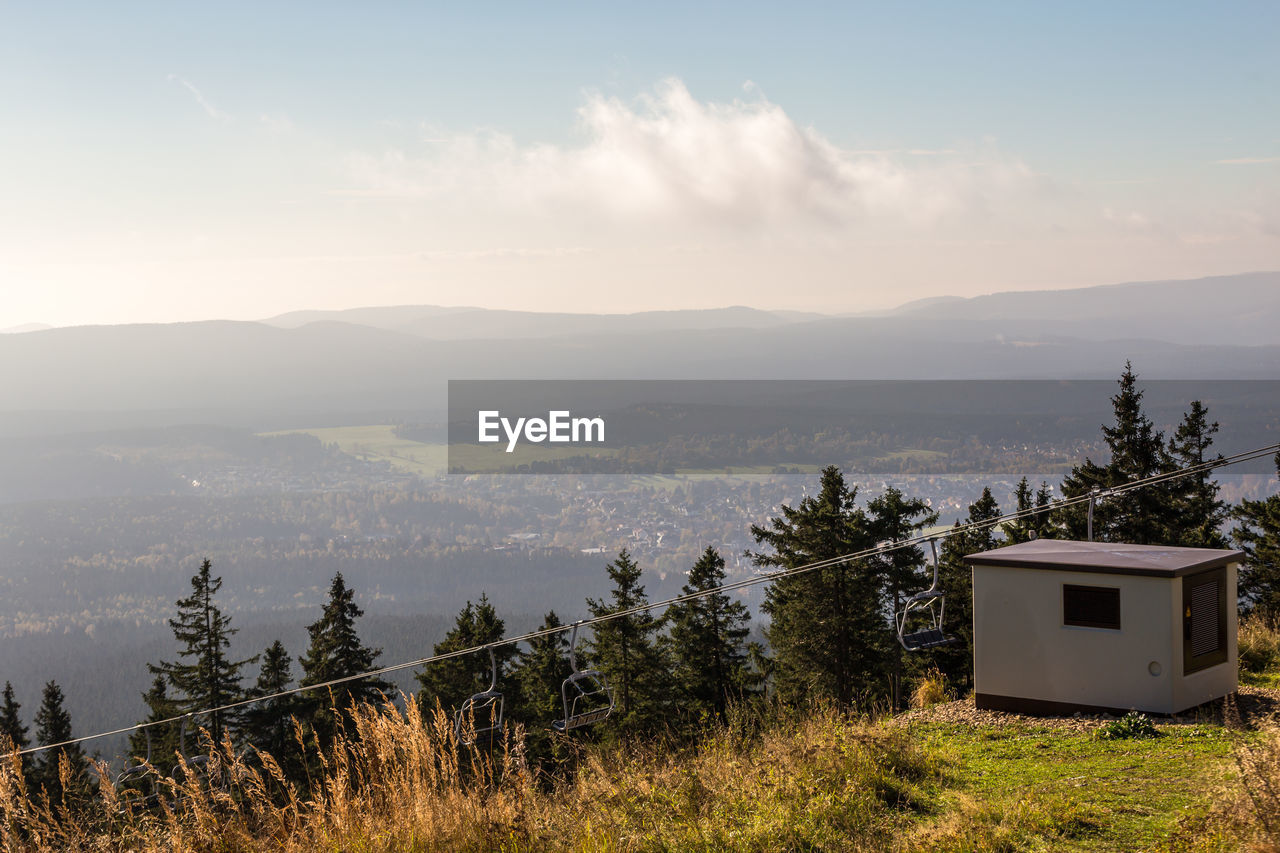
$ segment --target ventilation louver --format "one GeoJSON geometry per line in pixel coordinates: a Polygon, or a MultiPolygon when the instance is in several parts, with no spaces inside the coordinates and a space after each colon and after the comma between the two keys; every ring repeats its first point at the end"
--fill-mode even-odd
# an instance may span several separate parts
{"type": "Polygon", "coordinates": [[[1224,590],[1226,577],[1222,569],[1183,578],[1184,659],[1184,673],[1191,673],[1227,660],[1226,615],[1224,590]]]}

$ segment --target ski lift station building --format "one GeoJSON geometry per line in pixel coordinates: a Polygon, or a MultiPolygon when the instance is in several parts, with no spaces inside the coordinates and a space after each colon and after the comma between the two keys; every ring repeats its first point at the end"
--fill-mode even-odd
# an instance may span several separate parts
{"type": "Polygon", "coordinates": [[[1040,539],[965,556],[972,569],[975,701],[978,708],[1040,714],[1140,711],[1168,716],[1235,692],[1237,685],[1237,570],[1243,555],[1240,551],[1040,539]]]}

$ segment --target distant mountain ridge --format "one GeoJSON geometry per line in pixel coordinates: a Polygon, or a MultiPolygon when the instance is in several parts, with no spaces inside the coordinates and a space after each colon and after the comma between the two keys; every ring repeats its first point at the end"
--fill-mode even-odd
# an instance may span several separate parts
{"type": "Polygon", "coordinates": [[[388,306],[329,311],[292,311],[260,322],[279,328],[297,328],[316,322],[341,322],[400,332],[434,340],[521,339],[723,329],[772,329],[790,325],[836,321],[899,320],[923,323],[924,332],[964,340],[1153,340],[1173,343],[1263,346],[1280,343],[1280,272],[1255,272],[1187,280],[1152,281],[1052,290],[1002,292],[972,297],[938,296],[912,301],[891,309],[837,315],[733,306],[719,309],[656,311],[616,314],[517,311],[460,306],[388,306]]]}
{"type": "Polygon", "coordinates": [[[767,328],[825,318],[823,314],[800,312],[772,312],[741,306],[723,308],[640,312],[625,314],[596,314],[557,312],[537,312],[467,307],[420,306],[392,306],[383,308],[360,308],[344,310],[292,312],[263,320],[264,324],[281,328],[295,328],[315,322],[343,322],[409,333],[436,340],[453,340],[487,338],[544,338],[569,335],[617,334],[643,333],[664,330],[692,330],[718,328],[767,328]]]}
{"type": "Polygon", "coordinates": [[[610,315],[543,314],[425,306],[355,309],[343,312],[297,312],[262,322],[225,321],[61,328],[0,337],[0,434],[196,422],[286,428],[442,409],[446,380],[487,378],[708,379],[934,379],[1114,378],[1129,358],[1143,378],[1280,378],[1280,273],[1256,273],[1193,281],[1140,283],[1059,291],[1023,292],[910,304],[886,316],[836,317],[745,308],[610,315]]]}
{"type": "Polygon", "coordinates": [[[1258,272],[1187,280],[1139,282],[1057,290],[1007,292],[941,302],[925,301],[897,309],[896,316],[977,322],[1004,327],[1006,334],[1028,334],[1039,338],[1144,339],[1192,344],[1203,343],[1263,346],[1280,342],[1280,272],[1258,272]]]}

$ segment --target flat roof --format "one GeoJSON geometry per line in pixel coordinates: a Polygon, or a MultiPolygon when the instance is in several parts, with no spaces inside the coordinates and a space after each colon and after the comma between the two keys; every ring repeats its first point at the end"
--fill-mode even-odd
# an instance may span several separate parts
{"type": "Polygon", "coordinates": [[[1143,545],[1065,540],[1039,539],[964,556],[968,564],[1034,569],[1162,577],[1177,577],[1242,561],[1244,554],[1238,550],[1193,548],[1157,545],[1143,545]]]}

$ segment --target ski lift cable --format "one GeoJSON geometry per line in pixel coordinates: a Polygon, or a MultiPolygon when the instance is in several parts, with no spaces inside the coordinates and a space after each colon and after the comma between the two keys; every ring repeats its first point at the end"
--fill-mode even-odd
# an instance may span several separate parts
{"type": "MultiPolygon", "coordinates": [[[[194,718],[228,711],[301,693],[322,691],[348,683],[546,637],[699,599],[719,593],[734,591],[886,554],[927,542],[994,526],[1085,503],[1098,496],[1087,492],[1075,497],[1056,499],[1049,505],[1033,507],[993,518],[958,525],[943,531],[920,535],[794,567],[780,569],[723,585],[550,628],[546,628],[464,649],[441,653],[315,684],[296,687],[219,706],[185,713],[16,751],[9,755],[28,755],[163,725],[187,722],[194,718]]],[[[1102,490],[1102,495],[1114,495],[1243,462],[1280,452],[1280,441],[1269,445],[1112,486],[1102,490]]]]}

